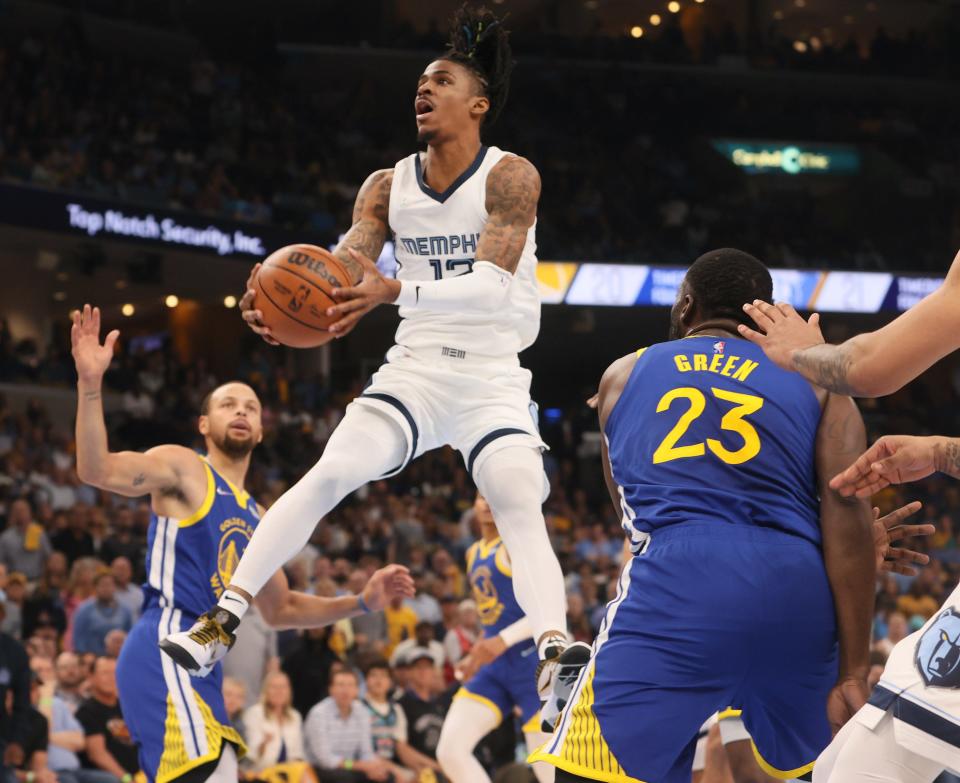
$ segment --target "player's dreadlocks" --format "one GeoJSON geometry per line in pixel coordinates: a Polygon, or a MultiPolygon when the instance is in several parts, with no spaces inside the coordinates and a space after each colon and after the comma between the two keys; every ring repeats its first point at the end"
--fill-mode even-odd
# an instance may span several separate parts
{"type": "Polygon", "coordinates": [[[465,3],[456,13],[451,21],[451,38],[443,58],[465,66],[477,76],[490,103],[485,122],[490,125],[497,119],[506,101],[513,64],[508,31],[504,28],[501,20],[484,7],[472,8],[465,3]]]}
{"type": "Polygon", "coordinates": [[[706,318],[727,318],[752,326],[752,322],[742,309],[743,304],[759,299],[772,302],[772,281],[770,273],[763,263],[746,252],[730,248],[724,248],[707,252],[696,260],[687,271],[686,280],[698,303],[702,316],[706,318]]]}

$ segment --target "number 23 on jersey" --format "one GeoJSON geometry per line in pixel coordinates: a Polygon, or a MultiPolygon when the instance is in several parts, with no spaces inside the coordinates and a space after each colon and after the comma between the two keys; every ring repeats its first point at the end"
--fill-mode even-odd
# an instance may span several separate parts
{"type": "Polygon", "coordinates": [[[760,410],[765,402],[761,397],[712,387],[710,391],[713,399],[734,404],[721,418],[720,429],[735,433],[743,442],[739,449],[730,451],[717,439],[707,437],[706,441],[685,445],[677,445],[687,432],[692,423],[702,415],[707,405],[707,397],[703,391],[694,387],[677,387],[665,393],[660,399],[656,409],[657,413],[668,412],[676,402],[679,408],[686,401],[688,406],[654,452],[652,459],[654,465],[680,459],[704,456],[708,450],[726,464],[739,465],[751,460],[760,452],[761,444],[757,429],[745,418],[760,410]]]}

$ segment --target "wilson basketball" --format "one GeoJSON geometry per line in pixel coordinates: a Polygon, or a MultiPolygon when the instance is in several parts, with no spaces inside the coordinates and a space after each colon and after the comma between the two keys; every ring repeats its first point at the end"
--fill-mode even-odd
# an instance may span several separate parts
{"type": "Polygon", "coordinates": [[[281,343],[290,347],[303,348],[315,347],[326,343],[334,337],[327,328],[337,318],[326,316],[326,309],[337,303],[331,296],[331,289],[353,285],[350,276],[339,260],[328,251],[320,247],[304,244],[295,244],[277,250],[264,261],[258,275],[254,308],[263,312],[262,322],[271,329],[272,336],[281,343]]]}

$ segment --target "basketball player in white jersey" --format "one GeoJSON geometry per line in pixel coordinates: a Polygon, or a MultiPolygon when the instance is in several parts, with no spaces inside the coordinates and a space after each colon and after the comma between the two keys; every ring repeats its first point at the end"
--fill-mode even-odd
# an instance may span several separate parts
{"type": "MultiPolygon", "coordinates": [[[[481,127],[496,118],[506,98],[511,61],[507,33],[493,14],[462,8],[453,20],[450,50],[425,68],[414,95],[418,137],[428,148],[370,176],[357,195],[352,226],[334,252],[348,266],[358,284],[335,292],[341,302],[329,312],[343,316],[330,330],[343,337],[365,313],[381,303],[397,304],[402,319],[385,364],[375,373],[368,387],[349,407],[317,464],[265,514],[221,599],[190,631],[169,635],[160,646],[193,672],[224,656],[247,606],[275,570],[303,547],[318,521],[347,495],[369,481],[396,474],[422,452],[448,444],[460,450],[470,474],[492,508],[515,567],[514,583],[518,601],[530,620],[542,664],[537,673],[541,694],[547,695],[560,668],[556,660],[567,648],[564,579],[548,537],[541,508],[545,487],[541,450],[545,447],[530,412],[530,372],[520,366],[518,353],[533,343],[539,330],[540,307],[535,275],[535,225],[541,178],[528,160],[481,143],[481,127]],[[399,280],[384,279],[370,259],[377,258],[389,233],[395,236],[399,280]]],[[[248,292],[243,303],[246,319],[257,332],[269,338],[248,292]]]]}

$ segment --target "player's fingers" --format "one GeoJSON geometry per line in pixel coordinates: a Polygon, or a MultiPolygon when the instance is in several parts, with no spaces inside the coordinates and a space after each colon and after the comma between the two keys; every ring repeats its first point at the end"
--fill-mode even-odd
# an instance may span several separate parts
{"type": "Polygon", "coordinates": [[[114,329],[107,335],[105,339],[104,346],[112,353],[114,349],[115,344],[120,334],[120,330],[114,329]]]}
{"type": "Polygon", "coordinates": [[[337,305],[327,308],[326,313],[327,316],[343,316],[347,314],[363,308],[367,305],[366,299],[359,298],[345,301],[337,305]]]}
{"type": "Polygon", "coordinates": [[[876,443],[875,446],[870,448],[845,470],[833,477],[829,483],[830,488],[841,492],[841,494],[852,494],[852,492],[844,493],[844,489],[856,486],[859,481],[871,473],[871,464],[876,455],[876,443]]]}
{"type": "Polygon", "coordinates": [[[798,313],[792,305],[786,302],[777,302],[775,305],[776,309],[784,316],[788,318],[796,317],[799,318],[798,313]]]}
{"type": "Polygon", "coordinates": [[[363,266],[365,272],[370,272],[368,271],[377,272],[376,267],[372,260],[365,255],[353,248],[348,247],[347,250],[351,257],[363,266]]]}
{"type": "Polygon", "coordinates": [[[906,548],[895,547],[891,547],[888,552],[887,557],[897,562],[912,563],[922,565],[926,565],[930,562],[930,558],[927,554],[906,548]]]}
{"type": "Polygon", "coordinates": [[[782,320],[782,313],[776,306],[763,300],[758,299],[753,302],[754,307],[758,309],[762,313],[772,322],[777,322],[782,320]]]}
{"type": "Polygon", "coordinates": [[[331,296],[335,299],[343,301],[356,299],[364,296],[364,290],[359,290],[359,286],[347,286],[340,288],[335,288],[331,290],[331,296]]]}
{"type": "Polygon", "coordinates": [[[892,542],[906,538],[923,537],[933,535],[936,531],[935,525],[929,524],[918,524],[916,525],[901,525],[893,528],[887,531],[887,539],[892,542]]]}
{"type": "Polygon", "coordinates": [[[261,267],[261,263],[257,262],[252,269],[248,277],[246,284],[246,289],[254,289],[257,278],[258,273],[261,267]]]}
{"type": "Polygon", "coordinates": [[[756,344],[761,345],[767,340],[766,335],[741,324],[738,328],[739,333],[746,339],[756,344]]]}
{"type": "Polygon", "coordinates": [[[907,576],[916,576],[920,573],[916,567],[901,563],[893,563],[889,569],[886,570],[899,574],[907,576]]]}
{"type": "Polygon", "coordinates": [[[894,528],[899,525],[901,521],[916,513],[922,508],[922,504],[918,501],[913,501],[891,512],[882,519],[888,529],[894,528]]]}
{"type": "Polygon", "coordinates": [[[872,510],[873,510],[874,519],[875,521],[880,519],[880,511],[879,507],[874,506],[872,510]]]}
{"type": "Polygon", "coordinates": [[[743,311],[756,323],[757,327],[765,332],[773,325],[773,320],[768,317],[766,313],[760,309],[753,303],[743,304],[743,311]]]}
{"type": "Polygon", "coordinates": [[[586,400],[586,404],[589,408],[594,409],[598,408],[599,398],[599,393],[596,393],[586,400]]]}
{"type": "Polygon", "coordinates": [[[248,287],[242,296],[238,304],[242,313],[251,309],[255,298],[255,291],[248,287]]]}
{"type": "Polygon", "coordinates": [[[93,332],[98,335],[100,330],[101,320],[101,313],[100,308],[95,306],[92,310],[92,320],[91,324],[93,332]]]}
{"type": "Polygon", "coordinates": [[[820,314],[817,312],[813,312],[810,316],[807,322],[811,326],[819,328],[820,318],[820,314]]]}
{"type": "Polygon", "coordinates": [[[342,337],[349,333],[354,328],[356,324],[369,308],[365,307],[360,309],[355,309],[330,325],[329,330],[338,337],[342,337]]]}
{"type": "Polygon", "coordinates": [[[261,334],[262,339],[267,343],[273,346],[279,346],[280,342],[268,334],[261,334]]]}
{"type": "Polygon", "coordinates": [[[89,326],[91,318],[91,308],[89,304],[84,304],[81,314],[81,326],[89,326]]]}

